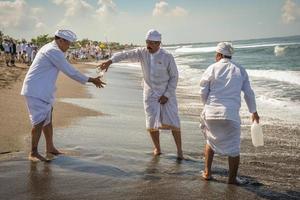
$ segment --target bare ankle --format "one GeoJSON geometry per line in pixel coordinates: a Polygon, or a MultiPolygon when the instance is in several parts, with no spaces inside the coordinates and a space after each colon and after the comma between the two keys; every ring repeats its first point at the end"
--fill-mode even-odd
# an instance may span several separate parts
{"type": "Polygon", "coordinates": [[[154,148],[153,153],[155,155],[160,155],[161,154],[161,150],[158,148],[154,148]]]}

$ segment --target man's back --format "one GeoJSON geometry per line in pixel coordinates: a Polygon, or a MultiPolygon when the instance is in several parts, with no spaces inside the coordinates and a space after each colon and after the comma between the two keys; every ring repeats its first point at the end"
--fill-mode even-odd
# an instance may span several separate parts
{"type": "Polygon", "coordinates": [[[205,106],[207,117],[211,116],[216,117],[235,120],[239,120],[238,114],[241,104],[241,93],[245,78],[246,72],[244,68],[237,64],[233,62],[229,59],[224,58],[219,61],[213,64],[208,68],[206,73],[209,73],[210,80],[209,85],[209,92],[205,106]]]}

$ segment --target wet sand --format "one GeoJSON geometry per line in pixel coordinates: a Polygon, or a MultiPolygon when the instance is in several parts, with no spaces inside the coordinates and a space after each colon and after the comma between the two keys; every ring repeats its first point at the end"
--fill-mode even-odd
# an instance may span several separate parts
{"type": "Polygon", "coordinates": [[[172,136],[167,132],[161,133],[161,143],[163,154],[159,157],[153,157],[151,153],[152,147],[151,140],[145,129],[144,113],[142,102],[141,76],[139,70],[123,67],[113,66],[106,76],[108,84],[105,89],[100,91],[92,87],[87,87],[89,98],[60,98],[59,101],[67,103],[97,112],[103,112],[101,116],[91,116],[74,120],[66,127],[55,128],[55,134],[56,144],[67,152],[66,155],[60,156],[50,163],[31,163],[26,158],[26,154],[21,151],[5,158],[0,161],[0,177],[1,183],[0,196],[6,199],[299,199],[300,193],[299,148],[299,125],[287,125],[283,123],[276,126],[264,126],[265,140],[265,146],[257,149],[252,146],[248,126],[243,127],[241,157],[241,163],[239,173],[240,177],[249,182],[245,185],[241,186],[226,185],[228,169],[226,157],[216,156],[213,165],[214,180],[209,182],[201,180],[200,173],[204,164],[203,155],[204,141],[198,127],[198,117],[202,107],[192,110],[182,104],[187,101],[197,103],[199,97],[189,96],[179,90],[178,95],[182,128],[183,147],[186,159],[180,162],[176,161],[176,150],[172,136]]]}
{"type": "MultiPolygon", "coordinates": [[[[20,95],[22,84],[28,68],[25,64],[16,64],[16,67],[7,67],[3,65],[0,66],[0,76],[1,74],[0,83],[0,111],[1,109],[0,118],[1,118],[0,123],[1,130],[0,131],[0,154],[6,154],[4,153],[23,151],[27,146],[24,139],[30,137],[31,126],[25,102],[24,97],[20,95]]],[[[76,120],[76,118],[87,116],[94,116],[102,113],[65,103],[56,101],[54,106],[53,123],[55,127],[65,127],[69,125],[71,121],[76,120]]],[[[57,97],[59,98],[63,97],[76,98],[88,98],[89,96],[84,86],[68,78],[61,73],[57,83],[57,97]]],[[[82,65],[80,64],[75,66],[82,71],[91,66],[87,65],[82,65]]]]}

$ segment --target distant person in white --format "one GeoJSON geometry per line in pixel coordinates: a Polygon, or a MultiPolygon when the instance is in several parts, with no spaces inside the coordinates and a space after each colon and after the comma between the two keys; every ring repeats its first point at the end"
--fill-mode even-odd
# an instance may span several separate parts
{"type": "Polygon", "coordinates": [[[161,34],[155,30],[149,30],[146,36],[146,43],[147,47],[143,47],[114,54],[111,59],[105,62],[100,65],[102,70],[107,70],[112,63],[116,63],[123,60],[130,60],[134,62],[140,62],[142,69],[144,81],[144,91],[143,95],[144,99],[144,106],[146,118],[146,128],[150,133],[154,146],[154,155],[160,155],[161,151],[159,137],[159,129],[171,129],[177,148],[177,159],[183,159],[183,156],[181,144],[180,120],[178,114],[178,109],[176,95],[176,90],[178,79],[178,72],[176,64],[172,55],[160,47],[161,41],[161,34]]]}
{"type": "Polygon", "coordinates": [[[256,106],[255,95],[250,85],[248,75],[245,69],[240,65],[232,61],[231,58],[234,50],[232,44],[227,42],[222,42],[217,45],[216,52],[216,62],[208,67],[204,73],[200,83],[200,91],[201,99],[204,104],[204,108],[202,114],[202,128],[204,131],[207,143],[205,149],[205,169],[202,175],[205,180],[211,180],[211,169],[214,153],[228,156],[229,168],[229,173],[228,184],[238,184],[237,174],[240,157],[240,138],[241,130],[240,125],[241,123],[239,113],[241,102],[241,91],[243,91],[245,100],[248,107],[249,112],[252,113],[252,121],[259,123],[259,116],[256,110],[256,106]]]}
{"type": "Polygon", "coordinates": [[[46,143],[46,153],[52,155],[57,155],[62,153],[54,147],[53,140],[52,113],[53,104],[55,99],[55,92],[56,88],[55,84],[59,73],[61,71],[68,76],[82,84],[87,82],[91,82],[96,86],[102,88],[104,83],[98,78],[100,77],[94,78],[88,77],[76,70],[66,59],[64,54],[68,49],[71,43],[76,41],[76,34],[69,30],[58,30],[55,34],[55,40],[43,46],[38,52],[26,75],[22,88],[21,95],[25,96],[31,122],[33,127],[31,132],[32,134],[32,145],[29,159],[35,161],[39,160],[43,161],[47,161],[47,159],[38,153],[38,144],[42,131],[44,132],[46,143]]]}

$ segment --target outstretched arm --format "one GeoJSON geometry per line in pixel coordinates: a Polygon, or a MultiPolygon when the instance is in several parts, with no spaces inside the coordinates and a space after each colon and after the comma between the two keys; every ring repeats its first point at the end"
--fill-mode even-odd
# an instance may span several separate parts
{"type": "Polygon", "coordinates": [[[93,77],[88,77],[83,74],[77,70],[67,61],[62,53],[58,52],[51,52],[47,54],[46,55],[55,66],[61,71],[69,77],[83,84],[84,84],[87,82],[92,82],[95,86],[99,88],[103,88],[105,84],[105,83],[100,80],[100,77],[92,78],[93,77]]]}
{"type": "Polygon", "coordinates": [[[113,55],[111,59],[99,65],[102,71],[103,70],[107,71],[109,67],[112,63],[116,63],[121,61],[124,60],[129,60],[133,62],[138,62],[140,59],[140,51],[137,47],[137,49],[135,49],[127,51],[119,52],[113,55]]]}

